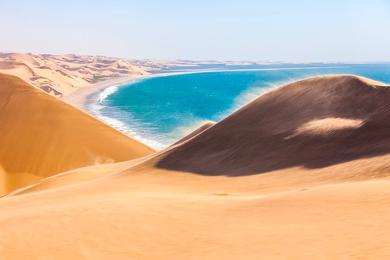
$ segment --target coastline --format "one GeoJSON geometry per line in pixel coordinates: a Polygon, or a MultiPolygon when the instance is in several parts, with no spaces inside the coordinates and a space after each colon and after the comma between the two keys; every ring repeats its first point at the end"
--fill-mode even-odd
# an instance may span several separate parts
{"type": "Polygon", "coordinates": [[[307,67],[303,68],[295,67],[290,68],[270,68],[248,69],[204,69],[181,71],[166,72],[156,73],[152,73],[148,75],[138,76],[134,76],[122,77],[114,79],[102,81],[85,87],[80,88],[74,92],[67,96],[61,98],[61,100],[82,110],[88,112],[87,107],[89,105],[96,102],[99,94],[109,87],[117,86],[121,86],[132,83],[139,80],[156,77],[170,76],[187,74],[200,73],[219,72],[242,71],[258,71],[281,70],[290,70],[311,69],[322,68],[320,67],[307,67]]]}
{"type": "Polygon", "coordinates": [[[92,116],[98,120],[104,123],[109,125],[118,131],[156,150],[160,150],[164,148],[160,144],[144,138],[139,136],[131,129],[124,130],[122,127],[118,127],[118,125],[122,125],[120,121],[119,121],[114,118],[110,118],[100,115],[98,111],[95,111],[96,107],[99,103],[99,99],[101,94],[108,89],[115,87],[119,87],[128,85],[137,81],[142,80],[149,78],[156,77],[161,77],[174,75],[196,73],[196,71],[192,72],[169,72],[149,74],[150,75],[122,77],[110,80],[107,80],[90,85],[79,89],[75,91],[71,94],[60,99],[61,101],[70,105],[92,116]]]}
{"type": "Polygon", "coordinates": [[[123,77],[104,81],[100,82],[81,88],[80,88],[71,94],[60,99],[61,100],[86,112],[90,114],[87,110],[87,105],[97,101],[98,95],[107,88],[117,85],[123,85],[131,83],[137,80],[142,79],[149,76],[135,76],[123,77]]]}
{"type": "Polygon", "coordinates": [[[186,71],[184,72],[171,72],[155,73],[147,75],[139,76],[131,76],[118,78],[104,81],[92,84],[88,86],[80,88],[69,95],[62,98],[59,98],[64,102],[76,107],[90,114],[87,108],[91,103],[96,103],[100,93],[101,93],[106,89],[114,86],[118,86],[118,87],[133,83],[136,81],[156,77],[171,76],[176,75],[197,73],[198,72],[208,72],[206,71],[186,71]]]}

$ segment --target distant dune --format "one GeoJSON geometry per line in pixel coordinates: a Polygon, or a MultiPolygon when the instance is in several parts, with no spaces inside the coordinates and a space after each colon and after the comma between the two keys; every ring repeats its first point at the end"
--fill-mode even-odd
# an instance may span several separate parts
{"type": "MultiPolygon", "coordinates": [[[[36,182],[0,199],[0,255],[7,259],[30,258],[83,259],[280,259],[353,259],[357,258],[384,259],[390,257],[390,224],[390,178],[390,89],[379,83],[353,76],[335,76],[311,78],[284,86],[265,94],[219,123],[207,124],[174,145],[162,151],[129,161],[74,169],[36,182]]],[[[103,141],[119,154],[118,146],[109,136],[93,136],[90,140],[103,141]]],[[[51,142],[50,153],[59,162],[65,158],[55,154],[65,145],[51,142]]],[[[19,112],[15,109],[9,116],[16,117],[19,112]]],[[[91,127],[89,133],[96,133],[96,127],[91,127]]],[[[45,112],[42,117],[48,117],[51,113],[45,112]]],[[[81,146],[76,140],[72,146],[81,146]]]]}
{"type": "Polygon", "coordinates": [[[122,161],[131,159],[151,153],[153,150],[141,144],[82,112],[29,85],[16,77],[0,74],[0,170],[0,194],[28,184],[35,180],[53,175],[74,168],[102,163],[122,161]]]}
{"type": "Polygon", "coordinates": [[[29,83],[55,96],[62,97],[68,95],[81,88],[103,81],[126,77],[135,77],[150,74],[141,67],[123,59],[100,56],[96,56],[76,55],[72,54],[62,55],[10,53],[0,53],[0,72],[14,75],[19,77],[29,83]]]}

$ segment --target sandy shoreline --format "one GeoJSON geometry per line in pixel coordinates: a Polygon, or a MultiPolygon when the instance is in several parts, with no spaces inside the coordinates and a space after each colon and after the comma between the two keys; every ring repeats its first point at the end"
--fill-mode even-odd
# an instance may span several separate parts
{"type": "Polygon", "coordinates": [[[87,112],[88,112],[87,106],[92,103],[98,102],[96,101],[100,93],[106,89],[113,86],[123,86],[141,80],[148,78],[168,76],[197,73],[200,72],[206,72],[204,71],[188,71],[184,72],[171,72],[157,73],[144,76],[135,76],[123,77],[115,79],[103,81],[98,83],[92,84],[89,86],[81,88],[77,90],[69,95],[60,99],[63,101],[87,112]]]}
{"type": "Polygon", "coordinates": [[[132,76],[127,77],[123,77],[115,79],[103,81],[98,83],[92,84],[89,86],[81,88],[74,92],[68,96],[60,98],[65,102],[85,111],[88,104],[95,102],[97,98],[99,93],[101,93],[105,89],[117,85],[123,85],[128,84],[140,79],[145,78],[145,76],[136,77],[132,76]]]}

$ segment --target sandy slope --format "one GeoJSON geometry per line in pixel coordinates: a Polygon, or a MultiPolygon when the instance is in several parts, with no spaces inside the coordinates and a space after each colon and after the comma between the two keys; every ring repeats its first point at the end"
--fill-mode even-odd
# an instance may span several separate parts
{"type": "Polygon", "coordinates": [[[35,180],[78,167],[95,164],[128,160],[151,153],[151,149],[137,142],[84,113],[27,84],[16,77],[0,74],[0,165],[2,169],[0,181],[0,194],[30,183],[35,180]]]}
{"type": "Polygon", "coordinates": [[[208,125],[181,142],[154,155],[126,162],[77,169],[49,178],[0,199],[0,255],[10,259],[36,258],[139,259],[374,259],[390,258],[390,206],[390,156],[388,149],[390,142],[389,106],[390,90],[359,78],[348,76],[306,79],[268,93],[216,125],[208,125]]]}
{"type": "Polygon", "coordinates": [[[124,178],[119,179],[109,178],[96,183],[48,192],[35,193],[3,199],[1,206],[2,213],[0,219],[2,226],[0,233],[1,255],[8,259],[45,258],[66,259],[73,258],[102,259],[151,258],[212,259],[253,259],[264,258],[295,259],[299,258],[312,259],[354,259],[359,258],[384,259],[390,256],[388,245],[390,234],[388,219],[390,215],[389,202],[390,180],[370,181],[314,187],[265,195],[259,194],[244,195],[230,194],[216,194],[165,190],[156,185],[151,189],[131,189],[122,182],[132,180],[124,178]],[[108,183],[117,187],[108,188],[108,183]]]}

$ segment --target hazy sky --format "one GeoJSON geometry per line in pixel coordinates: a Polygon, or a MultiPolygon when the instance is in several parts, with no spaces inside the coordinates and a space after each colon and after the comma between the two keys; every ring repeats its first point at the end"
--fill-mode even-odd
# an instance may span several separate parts
{"type": "Polygon", "coordinates": [[[203,59],[238,60],[243,59],[258,60],[307,61],[390,61],[390,0],[325,0],[321,1],[289,0],[234,0],[163,0],[157,1],[145,0],[129,1],[69,0],[0,0],[0,51],[15,52],[95,54],[130,58],[203,59]]]}

